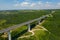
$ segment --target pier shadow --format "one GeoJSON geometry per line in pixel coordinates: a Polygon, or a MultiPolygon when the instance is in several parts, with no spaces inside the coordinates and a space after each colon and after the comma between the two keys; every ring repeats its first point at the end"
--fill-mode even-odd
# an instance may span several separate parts
{"type": "Polygon", "coordinates": [[[36,26],[36,23],[34,24],[32,24],[30,28],[32,28],[29,30],[33,30],[32,29],[33,28],[36,26]]]}

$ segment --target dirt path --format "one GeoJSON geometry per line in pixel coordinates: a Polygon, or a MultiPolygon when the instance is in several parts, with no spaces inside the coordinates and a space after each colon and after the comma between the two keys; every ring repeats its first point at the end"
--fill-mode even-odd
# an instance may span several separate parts
{"type": "Polygon", "coordinates": [[[43,20],[43,22],[36,26],[36,28],[35,28],[30,31],[29,32],[33,33],[30,35],[22,36],[18,38],[26,38],[32,36],[36,35],[35,34],[34,31],[41,30],[49,31],[47,29],[40,25],[45,22],[43,20]],[[38,27],[39,27],[39,28],[38,29],[38,27]]]}
{"type": "Polygon", "coordinates": [[[35,35],[34,31],[38,30],[42,30],[40,29],[35,29],[30,31],[28,31],[32,33],[33,34],[29,35],[18,37],[20,38],[24,38],[29,37],[35,35]]]}
{"type": "Polygon", "coordinates": [[[21,38],[26,38],[32,36],[36,35],[35,34],[34,31],[41,30],[49,31],[47,29],[41,26],[37,25],[38,26],[42,28],[43,29],[34,29],[28,32],[31,32],[33,34],[24,36],[18,37],[21,38]]]}

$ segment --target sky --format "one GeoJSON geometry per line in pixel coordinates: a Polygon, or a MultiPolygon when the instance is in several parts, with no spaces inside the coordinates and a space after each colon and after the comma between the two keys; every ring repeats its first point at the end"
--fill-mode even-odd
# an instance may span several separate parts
{"type": "Polygon", "coordinates": [[[60,0],[0,0],[0,10],[14,10],[27,9],[60,9],[60,0]]]}

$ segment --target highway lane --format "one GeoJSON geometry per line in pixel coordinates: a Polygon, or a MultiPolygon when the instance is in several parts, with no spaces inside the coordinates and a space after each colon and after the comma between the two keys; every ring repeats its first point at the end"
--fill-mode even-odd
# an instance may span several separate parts
{"type": "MultiPolygon", "coordinates": [[[[42,16],[42,17],[29,21],[19,24],[12,26],[11,26],[5,29],[1,30],[0,29],[0,33],[8,32],[9,31],[22,26],[25,25],[26,25],[35,21],[38,21],[45,18],[45,17],[49,17],[45,15],[42,16]]],[[[48,15],[50,15],[49,13],[48,15]]]]}

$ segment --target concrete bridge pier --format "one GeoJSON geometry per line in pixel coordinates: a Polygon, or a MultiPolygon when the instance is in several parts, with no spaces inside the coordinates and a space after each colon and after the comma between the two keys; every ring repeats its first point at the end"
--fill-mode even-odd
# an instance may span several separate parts
{"type": "Polygon", "coordinates": [[[29,23],[28,26],[28,31],[30,31],[30,27],[31,28],[29,23]]]}
{"type": "Polygon", "coordinates": [[[8,31],[8,40],[11,40],[11,33],[12,32],[8,31]]]}

